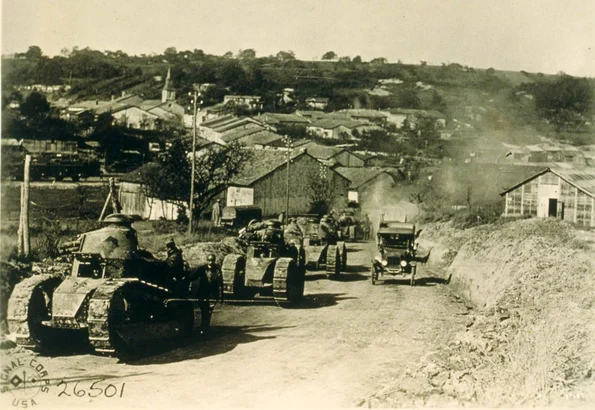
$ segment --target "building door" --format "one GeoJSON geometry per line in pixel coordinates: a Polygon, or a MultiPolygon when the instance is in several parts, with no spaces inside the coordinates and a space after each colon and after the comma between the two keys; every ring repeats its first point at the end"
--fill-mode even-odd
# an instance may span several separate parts
{"type": "Polygon", "coordinates": [[[558,205],[558,200],[555,198],[549,198],[548,215],[550,217],[557,217],[558,205]]]}

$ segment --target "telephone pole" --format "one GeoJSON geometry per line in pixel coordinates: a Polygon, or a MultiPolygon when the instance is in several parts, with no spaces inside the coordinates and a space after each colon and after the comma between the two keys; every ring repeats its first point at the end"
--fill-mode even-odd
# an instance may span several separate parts
{"type": "MultiPolygon", "coordinates": [[[[193,135],[192,150],[191,173],[190,189],[189,208],[189,218],[188,233],[192,233],[193,229],[193,225],[194,195],[194,186],[196,167],[196,150],[197,128],[197,108],[198,98],[200,95],[199,88],[199,84],[193,84],[194,92],[193,90],[193,135]]],[[[189,95],[192,95],[190,92],[189,95]]]]}

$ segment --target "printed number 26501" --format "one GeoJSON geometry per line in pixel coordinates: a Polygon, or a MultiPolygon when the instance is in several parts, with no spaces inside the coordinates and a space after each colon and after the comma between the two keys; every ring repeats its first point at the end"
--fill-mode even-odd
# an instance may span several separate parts
{"type": "Polygon", "coordinates": [[[117,397],[122,398],[124,393],[125,383],[120,385],[108,384],[105,386],[100,384],[106,380],[102,379],[92,383],[87,387],[80,381],[74,383],[70,389],[68,382],[63,380],[58,383],[57,387],[63,387],[63,391],[59,392],[58,397],[65,396],[85,397],[85,396],[93,398],[103,396],[108,398],[117,397]]]}

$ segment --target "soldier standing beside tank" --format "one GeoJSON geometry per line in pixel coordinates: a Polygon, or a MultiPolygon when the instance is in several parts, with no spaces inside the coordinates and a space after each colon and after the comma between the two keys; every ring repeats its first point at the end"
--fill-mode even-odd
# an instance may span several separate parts
{"type": "Polygon", "coordinates": [[[215,259],[215,254],[208,255],[206,264],[199,266],[189,277],[189,289],[191,294],[191,298],[199,300],[198,305],[201,312],[201,328],[205,329],[209,328],[212,314],[215,304],[210,302],[223,301],[223,281],[220,268],[215,259]]]}
{"type": "Polygon", "coordinates": [[[220,201],[218,198],[213,205],[212,210],[212,220],[213,224],[217,227],[221,225],[221,210],[220,201]]]}

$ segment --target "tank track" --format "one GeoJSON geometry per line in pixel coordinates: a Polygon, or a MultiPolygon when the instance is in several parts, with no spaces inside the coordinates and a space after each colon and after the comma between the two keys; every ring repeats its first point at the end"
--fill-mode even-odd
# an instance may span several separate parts
{"type": "Polygon", "coordinates": [[[242,284],[236,282],[236,274],[238,270],[242,268],[241,264],[244,257],[242,255],[232,254],[227,256],[226,256],[222,264],[221,270],[223,281],[223,291],[225,295],[239,297],[238,292],[242,284]]]}
{"type": "Polygon", "coordinates": [[[29,316],[31,297],[36,288],[41,287],[45,284],[52,292],[59,284],[62,280],[61,278],[46,274],[42,274],[33,276],[23,280],[15,286],[8,302],[7,318],[10,332],[15,334],[17,344],[27,348],[33,348],[38,347],[39,341],[31,335],[31,330],[29,326],[29,316]]]}
{"type": "Polygon", "coordinates": [[[327,277],[335,277],[339,275],[340,271],[340,258],[341,257],[337,258],[338,250],[336,245],[329,245],[327,250],[326,265],[326,271],[327,277]],[[337,260],[339,260],[339,265],[337,265],[337,260]]]}
{"type": "MultiPolygon", "coordinates": [[[[273,296],[276,302],[285,302],[290,301],[288,292],[289,290],[288,284],[289,282],[289,275],[290,265],[297,266],[294,260],[290,258],[279,258],[275,265],[273,281],[273,296]]],[[[297,268],[294,274],[298,273],[297,268]]]]}
{"type": "Polygon", "coordinates": [[[109,333],[109,325],[108,321],[111,302],[115,292],[122,288],[126,284],[137,280],[118,280],[108,282],[98,287],[95,291],[89,303],[88,312],[88,320],[89,341],[96,352],[106,354],[112,354],[116,353],[116,347],[112,345],[109,333]]]}

